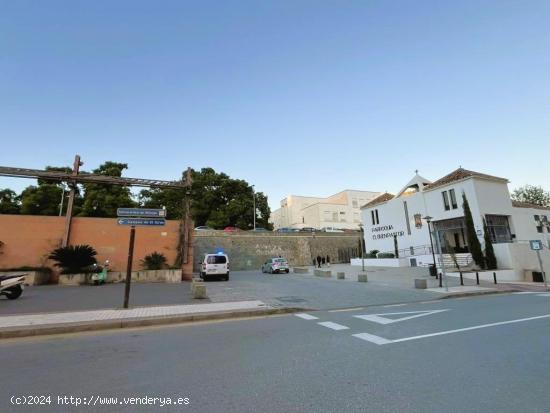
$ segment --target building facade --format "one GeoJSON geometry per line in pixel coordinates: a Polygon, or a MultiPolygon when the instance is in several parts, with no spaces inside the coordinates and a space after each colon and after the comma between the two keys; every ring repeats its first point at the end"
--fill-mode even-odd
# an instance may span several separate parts
{"type": "Polygon", "coordinates": [[[275,229],[286,228],[294,228],[298,229],[308,227],[319,229],[328,227],[342,229],[358,229],[361,222],[361,212],[360,207],[377,197],[381,193],[369,191],[345,190],[326,198],[301,196],[291,195],[281,201],[280,208],[272,212],[270,220],[275,229]]]}
{"type": "MultiPolygon", "coordinates": [[[[528,204],[518,203],[511,200],[506,179],[459,168],[433,183],[417,174],[395,195],[384,193],[361,208],[366,249],[392,253],[397,250],[399,257],[415,257],[412,265],[426,265],[433,262],[431,255],[433,242],[436,251],[438,251],[437,240],[430,236],[428,221],[431,222],[433,234],[438,234],[442,253],[465,254],[470,253],[467,239],[463,205],[463,195],[467,199],[470,207],[477,237],[484,249],[484,224],[492,241],[499,267],[517,270],[517,277],[523,278],[522,271],[527,270],[526,266],[533,270],[537,269],[536,254],[528,254],[528,241],[536,239],[543,241],[544,245],[550,249],[550,208],[528,204]],[[518,264],[518,260],[512,258],[519,255],[530,255],[529,265],[518,264]]],[[[550,261],[550,252],[546,250],[543,257],[550,261]]]]}

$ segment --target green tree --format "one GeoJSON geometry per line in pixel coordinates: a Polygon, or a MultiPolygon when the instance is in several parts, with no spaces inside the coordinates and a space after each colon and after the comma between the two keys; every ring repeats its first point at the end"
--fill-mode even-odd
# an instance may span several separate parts
{"type": "Polygon", "coordinates": [[[464,192],[462,193],[463,203],[463,207],[466,229],[466,234],[468,245],[474,261],[482,270],[485,264],[483,255],[480,243],[478,239],[468,201],[464,192]]]}
{"type": "Polygon", "coordinates": [[[484,226],[484,231],[485,253],[485,261],[487,269],[492,270],[497,269],[497,260],[494,251],[490,235],[485,219],[483,220],[484,226]]]}
{"type": "MultiPolygon", "coordinates": [[[[252,186],[243,180],[233,179],[224,173],[217,173],[213,168],[203,168],[199,171],[192,171],[193,182],[190,195],[191,199],[191,214],[196,226],[207,225],[216,229],[222,229],[227,226],[236,226],[242,229],[249,229],[253,228],[254,196],[256,201],[256,227],[272,228],[269,223],[270,211],[267,196],[261,192],[254,193],[252,186]]],[[[157,208],[166,207],[168,217],[174,219],[181,218],[183,211],[183,201],[185,197],[186,190],[168,189],[147,189],[140,192],[139,198],[140,204],[144,207],[157,208]]]]}
{"type": "Polygon", "coordinates": [[[511,196],[513,200],[521,202],[543,206],[550,206],[550,192],[544,190],[541,186],[526,185],[516,189],[511,196]]]}
{"type": "Polygon", "coordinates": [[[20,202],[18,197],[16,193],[12,190],[7,188],[0,190],[0,214],[20,214],[20,202]]]}
{"type": "MultiPolygon", "coordinates": [[[[105,184],[83,183],[84,191],[82,209],[79,215],[83,216],[98,217],[117,217],[116,209],[122,207],[135,207],[137,204],[133,199],[129,188],[121,186],[105,184]]],[[[122,176],[122,171],[128,168],[127,164],[108,161],[92,172],[95,174],[118,177],[122,176]]]]}
{"type": "Polygon", "coordinates": [[[62,191],[62,190],[58,185],[51,183],[42,183],[37,186],[29,186],[22,191],[21,196],[21,213],[28,215],[58,215],[59,213],[62,191]]]}

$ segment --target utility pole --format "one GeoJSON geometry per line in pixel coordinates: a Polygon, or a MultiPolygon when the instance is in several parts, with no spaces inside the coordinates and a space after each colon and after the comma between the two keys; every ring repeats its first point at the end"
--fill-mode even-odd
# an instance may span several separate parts
{"type": "Polygon", "coordinates": [[[76,191],[77,183],[76,179],[79,173],[79,168],[84,164],[82,163],[79,155],[76,155],[73,165],[72,176],[74,179],[68,182],[70,189],[66,214],[65,227],[64,234],[62,242],[62,247],[66,247],[69,243],[70,234],[72,219],[74,200],[76,191]]]}
{"type": "Polygon", "coordinates": [[[190,167],[188,167],[185,176],[185,184],[186,188],[184,200],[183,202],[184,206],[184,213],[182,219],[182,230],[183,230],[180,254],[182,267],[183,265],[188,263],[189,257],[189,236],[191,223],[190,214],[191,198],[192,176],[192,172],[190,167]]]}
{"type": "Polygon", "coordinates": [[[129,247],[126,278],[125,281],[125,292],[124,299],[123,308],[127,309],[129,305],[129,299],[131,282],[132,266],[133,257],[135,240],[135,226],[131,226],[130,234],[129,247]]]}
{"type": "Polygon", "coordinates": [[[448,283],[445,265],[444,263],[442,249],[440,241],[440,231],[434,228],[435,233],[436,237],[436,243],[438,251],[438,253],[440,256],[442,272],[442,276],[444,277],[445,288],[448,293],[448,283]]]}
{"type": "Polygon", "coordinates": [[[253,199],[253,229],[256,230],[256,201],[254,185],[252,185],[253,199]]]}

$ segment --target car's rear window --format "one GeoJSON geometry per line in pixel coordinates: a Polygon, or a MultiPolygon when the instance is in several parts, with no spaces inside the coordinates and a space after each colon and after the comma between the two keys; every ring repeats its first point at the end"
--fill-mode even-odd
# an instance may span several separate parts
{"type": "Polygon", "coordinates": [[[282,263],[286,263],[287,261],[286,259],[280,258],[276,258],[278,259],[273,259],[274,262],[282,263]]]}
{"type": "Polygon", "coordinates": [[[222,255],[213,255],[207,257],[207,263],[210,264],[225,264],[227,261],[226,257],[222,255]]]}

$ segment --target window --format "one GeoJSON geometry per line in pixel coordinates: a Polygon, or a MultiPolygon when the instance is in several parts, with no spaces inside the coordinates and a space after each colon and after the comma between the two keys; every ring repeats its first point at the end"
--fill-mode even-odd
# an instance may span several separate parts
{"type": "Polygon", "coordinates": [[[225,264],[227,261],[225,256],[221,255],[209,255],[207,258],[207,264],[225,264]]]}
{"type": "Polygon", "coordinates": [[[452,209],[457,209],[458,207],[455,194],[455,191],[456,190],[453,189],[449,190],[449,193],[451,200],[452,209]]]}
{"type": "Polygon", "coordinates": [[[448,196],[447,191],[443,191],[442,194],[444,203],[444,207],[446,211],[449,211],[450,209],[449,199],[448,196]]]}
{"type": "Polygon", "coordinates": [[[540,226],[535,227],[537,228],[537,232],[539,233],[543,233],[543,228],[544,227],[540,226]]]}
{"type": "Polygon", "coordinates": [[[405,218],[407,229],[408,236],[409,235],[411,235],[411,230],[410,226],[408,208],[407,203],[408,202],[404,201],[404,206],[405,218]]]}
{"type": "Polygon", "coordinates": [[[376,225],[375,214],[374,210],[371,211],[372,225],[376,225]]]}
{"type": "Polygon", "coordinates": [[[379,225],[379,216],[377,208],[375,211],[376,220],[376,224],[379,225]]]}
{"type": "Polygon", "coordinates": [[[490,236],[493,243],[503,243],[512,241],[511,233],[509,225],[508,216],[500,215],[486,215],[486,222],[488,231],[490,236]]]}

